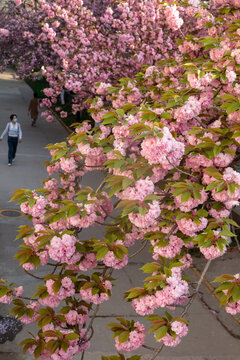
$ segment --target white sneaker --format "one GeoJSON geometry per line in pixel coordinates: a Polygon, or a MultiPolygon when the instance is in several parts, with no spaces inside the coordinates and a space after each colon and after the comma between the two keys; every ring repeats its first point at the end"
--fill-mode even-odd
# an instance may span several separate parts
{"type": "Polygon", "coordinates": [[[12,166],[12,164],[10,163],[8,163],[8,166],[12,166]]]}

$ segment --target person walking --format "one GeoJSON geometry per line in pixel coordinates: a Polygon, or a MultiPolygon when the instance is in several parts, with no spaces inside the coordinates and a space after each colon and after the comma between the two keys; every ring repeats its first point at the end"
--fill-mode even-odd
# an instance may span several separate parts
{"type": "Polygon", "coordinates": [[[36,126],[36,122],[38,117],[38,112],[39,102],[38,97],[36,92],[35,91],[34,96],[31,100],[29,104],[28,110],[30,114],[32,121],[32,126],[36,126]]]}
{"type": "Polygon", "coordinates": [[[16,114],[11,114],[10,117],[10,121],[7,125],[0,138],[0,141],[2,141],[5,134],[8,133],[8,166],[11,166],[13,161],[15,160],[16,153],[18,142],[22,142],[22,133],[20,123],[18,123],[18,119],[16,114]]]}

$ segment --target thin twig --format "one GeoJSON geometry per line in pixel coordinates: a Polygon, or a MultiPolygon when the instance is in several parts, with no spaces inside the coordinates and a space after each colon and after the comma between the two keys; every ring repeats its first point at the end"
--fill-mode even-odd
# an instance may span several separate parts
{"type": "Polygon", "coordinates": [[[165,218],[159,217],[158,219],[159,221],[163,221],[169,223],[169,224],[173,224],[173,222],[165,218]]]}
{"type": "Polygon", "coordinates": [[[99,168],[104,169],[104,166],[98,165],[95,166],[91,165],[93,166],[89,165],[84,165],[85,167],[94,168],[99,168]]]}
{"type": "Polygon", "coordinates": [[[191,174],[178,168],[178,167],[173,164],[172,163],[168,158],[169,157],[166,157],[170,165],[174,167],[177,171],[189,176],[193,178],[197,181],[198,181],[198,178],[191,174]]]}
{"type": "Polygon", "coordinates": [[[99,303],[96,307],[94,312],[91,318],[91,320],[87,328],[85,335],[87,335],[87,334],[90,329],[91,327],[92,329],[92,325],[98,311],[100,306],[99,307],[99,303]]]}
{"type": "Polygon", "coordinates": [[[102,223],[98,221],[95,221],[95,223],[99,225],[110,226],[115,226],[120,224],[120,222],[118,223],[113,224],[107,223],[102,222],[102,223]]]}
{"type": "Polygon", "coordinates": [[[173,233],[177,227],[177,224],[174,224],[167,235],[165,236],[164,240],[168,240],[169,238],[173,233]]]}
{"type": "Polygon", "coordinates": [[[99,186],[96,191],[97,194],[101,189],[102,189],[105,184],[105,179],[104,179],[99,186]]]}
{"type": "MultiPolygon", "coordinates": [[[[20,296],[17,298],[31,301],[35,300],[32,298],[20,296]]],[[[36,300],[37,300],[37,299],[36,298],[36,300]]]]}
{"type": "Polygon", "coordinates": [[[197,286],[191,298],[185,308],[181,315],[181,317],[185,316],[187,314],[188,310],[195,298],[201,285],[201,284],[208,269],[212,260],[210,259],[209,259],[206,264],[199,280],[197,284],[197,286]]]}
{"type": "MultiPolygon", "coordinates": [[[[233,225],[231,225],[232,233],[233,231],[234,235],[236,235],[234,239],[235,239],[239,252],[240,252],[240,243],[239,243],[235,229],[235,226],[233,225]]],[[[232,213],[230,216],[231,220],[232,218],[232,213]]]]}
{"type": "Polygon", "coordinates": [[[129,254],[129,258],[131,258],[135,256],[141,252],[146,246],[148,242],[148,240],[145,240],[145,241],[142,247],[139,249],[134,253],[130,255],[129,254]]]}
{"type": "Polygon", "coordinates": [[[163,342],[160,346],[155,352],[153,356],[150,360],[154,360],[158,355],[161,351],[164,346],[163,342]]]}
{"type": "Polygon", "coordinates": [[[94,330],[92,326],[91,328],[91,333],[88,339],[88,341],[90,341],[94,334],[94,330]]]}
{"type": "Polygon", "coordinates": [[[142,347],[152,351],[156,351],[159,349],[146,345],[142,345],[142,347]]]}
{"type": "Polygon", "coordinates": [[[57,269],[58,265],[59,266],[61,265],[56,264],[52,272],[50,273],[53,274],[54,274],[57,269]]]}
{"type": "Polygon", "coordinates": [[[24,269],[25,272],[32,277],[40,280],[44,280],[44,278],[43,277],[39,277],[32,274],[26,270],[24,269]]]}
{"type": "Polygon", "coordinates": [[[57,267],[55,266],[60,266],[62,265],[58,264],[47,263],[48,266],[57,267]]]}
{"type": "MultiPolygon", "coordinates": [[[[89,341],[90,341],[93,336],[94,332],[93,327],[91,327],[91,333],[89,337],[85,342],[85,343],[89,341]]],[[[81,356],[81,360],[83,360],[84,359],[85,351],[83,351],[81,356]]],[[[83,344],[82,342],[81,346],[83,344]]]]}
{"type": "MultiPolygon", "coordinates": [[[[93,322],[99,309],[100,305],[98,304],[96,307],[94,312],[92,316],[91,315],[91,320],[87,328],[85,335],[87,335],[87,334],[92,327],[93,322]]],[[[107,271],[107,270],[106,266],[103,270],[102,275],[102,277],[104,277],[107,271]]],[[[110,269],[108,276],[112,276],[111,275],[113,271],[113,269],[110,269]]]]}
{"type": "MultiPolygon", "coordinates": [[[[181,314],[181,317],[183,317],[187,314],[188,310],[195,298],[198,293],[198,291],[200,287],[206,273],[212,260],[208,260],[206,264],[199,280],[197,284],[197,286],[195,290],[185,308],[181,314]]],[[[155,360],[155,359],[161,351],[164,346],[163,342],[161,345],[154,354],[152,358],[149,360],[155,360]]]]}
{"type": "Polygon", "coordinates": [[[118,200],[114,205],[113,204],[114,210],[117,206],[121,201],[122,200],[118,200]]]}

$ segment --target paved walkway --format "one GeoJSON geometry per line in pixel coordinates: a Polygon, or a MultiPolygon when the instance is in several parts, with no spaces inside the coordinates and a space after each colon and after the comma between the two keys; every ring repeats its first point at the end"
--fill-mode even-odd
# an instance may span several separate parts
{"type": "MultiPolygon", "coordinates": [[[[0,75],[0,131],[4,128],[11,113],[17,113],[23,129],[23,141],[19,146],[16,161],[12,167],[7,167],[7,144],[5,139],[0,145],[0,209],[9,208],[18,209],[17,205],[13,203],[8,203],[12,190],[19,188],[36,188],[41,185],[41,180],[48,176],[42,163],[49,159],[48,151],[44,148],[47,144],[62,141],[67,134],[65,129],[56,121],[52,123],[47,123],[40,117],[36,128],[31,128],[27,113],[27,108],[32,92],[24,82],[13,79],[13,74],[9,72],[0,75]]],[[[231,272],[239,272],[239,256],[237,252],[228,254],[224,260],[220,260],[211,264],[209,272],[201,289],[201,296],[193,304],[190,311],[190,329],[189,334],[177,348],[165,348],[157,359],[166,360],[240,360],[240,328],[238,319],[226,314],[224,310],[218,308],[218,300],[210,294],[211,288],[209,284],[218,273],[231,272]]],[[[113,320],[110,316],[125,316],[129,318],[137,318],[130,305],[119,301],[122,297],[123,292],[133,286],[139,286],[144,275],[136,270],[147,261],[151,261],[150,255],[147,253],[142,255],[140,260],[134,260],[116,276],[120,279],[118,285],[114,288],[112,301],[103,305],[95,324],[94,336],[91,342],[91,347],[86,354],[85,360],[100,360],[103,354],[116,354],[110,332],[105,325],[113,320]]],[[[13,258],[19,244],[14,241],[17,227],[27,221],[23,218],[17,219],[0,217],[0,237],[1,245],[0,259],[1,269],[0,276],[25,287],[25,294],[33,294],[30,290],[37,286],[36,281],[26,276],[13,258]]],[[[26,325],[21,332],[17,335],[14,341],[0,345],[0,360],[14,360],[31,359],[27,354],[22,355],[17,345],[26,335],[29,330],[34,330],[26,325]]],[[[100,175],[93,174],[84,180],[87,185],[94,186],[94,182],[100,175]]],[[[9,309],[8,305],[0,304],[0,315],[7,316],[9,309]]],[[[148,336],[147,343],[152,346],[157,346],[152,336],[148,336]]],[[[151,358],[147,350],[141,350],[144,360],[151,358]]],[[[197,280],[199,275],[196,270],[190,274],[197,280]]],[[[203,260],[198,259],[197,264],[200,269],[203,265],[203,260]]],[[[102,231],[96,228],[95,233],[102,231]]],[[[40,274],[45,272],[40,270],[40,274]]],[[[126,354],[127,358],[131,354],[126,354]]]]}

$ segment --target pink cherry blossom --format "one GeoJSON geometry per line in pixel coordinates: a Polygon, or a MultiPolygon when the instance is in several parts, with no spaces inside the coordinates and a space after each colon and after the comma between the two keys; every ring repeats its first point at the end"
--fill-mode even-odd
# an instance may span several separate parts
{"type": "Polygon", "coordinates": [[[146,331],[143,325],[138,322],[135,322],[134,325],[134,330],[130,331],[129,336],[129,340],[125,341],[126,342],[119,343],[118,335],[115,339],[115,345],[118,351],[132,351],[137,349],[143,345],[145,339],[146,331]]]}

